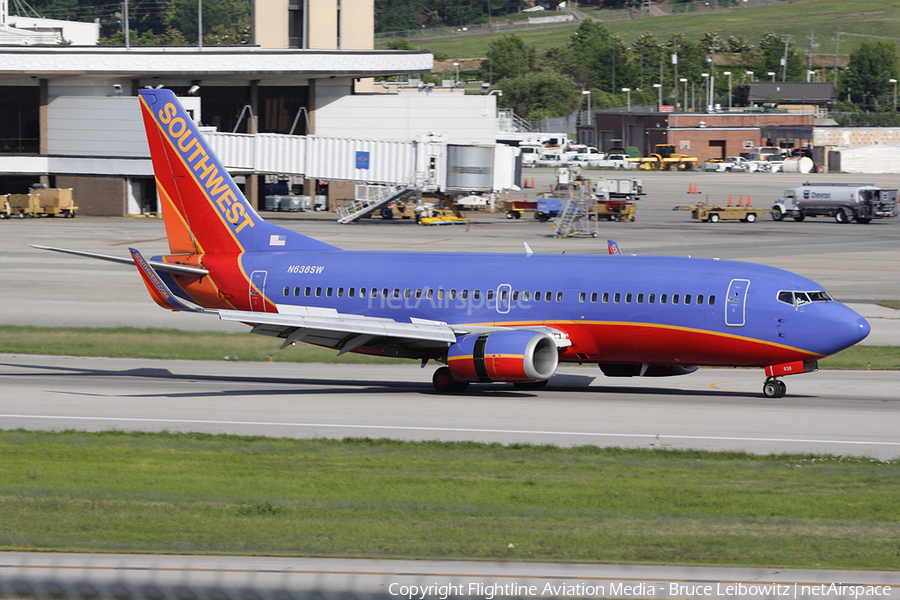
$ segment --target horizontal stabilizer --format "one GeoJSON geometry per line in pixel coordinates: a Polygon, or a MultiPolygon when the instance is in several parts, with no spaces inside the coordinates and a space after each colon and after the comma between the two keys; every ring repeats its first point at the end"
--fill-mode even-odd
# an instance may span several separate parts
{"type": "MultiPolygon", "coordinates": [[[[146,261],[148,265],[155,270],[177,275],[202,277],[208,275],[208,271],[201,268],[155,261],[146,261]]],[[[92,258],[129,265],[135,264],[133,258],[122,257],[82,251],[37,245],[29,245],[33,248],[47,250],[92,258]]]]}
{"type": "Polygon", "coordinates": [[[132,255],[134,264],[136,265],[153,300],[161,307],[175,311],[202,312],[208,312],[204,309],[191,307],[181,302],[171,291],[140,253],[137,249],[128,248],[132,255]]]}

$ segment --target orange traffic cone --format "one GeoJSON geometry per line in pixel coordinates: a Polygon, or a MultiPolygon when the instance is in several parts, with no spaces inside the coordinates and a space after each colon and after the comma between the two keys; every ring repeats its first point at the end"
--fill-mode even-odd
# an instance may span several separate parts
{"type": "Polygon", "coordinates": [[[742,196],[743,195],[739,196],[739,202],[738,206],[740,207],[743,206],[742,200],[742,196]]]}
{"type": "Polygon", "coordinates": [[[729,195],[728,203],[728,207],[732,207],[732,197],[733,196],[729,195]]]}
{"type": "Polygon", "coordinates": [[[748,196],[747,208],[751,207],[751,200],[749,195],[748,196]]]}

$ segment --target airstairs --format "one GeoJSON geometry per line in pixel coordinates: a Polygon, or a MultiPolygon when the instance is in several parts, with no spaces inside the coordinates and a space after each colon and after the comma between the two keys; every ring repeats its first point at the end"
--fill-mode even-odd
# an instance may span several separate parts
{"type": "Polygon", "coordinates": [[[370,185],[357,185],[356,199],[337,208],[339,216],[338,223],[351,223],[376,212],[386,207],[391,203],[405,198],[410,195],[417,193],[416,189],[404,184],[396,186],[370,185]]]}
{"type": "Polygon", "coordinates": [[[555,220],[553,225],[554,229],[553,237],[557,238],[582,236],[597,237],[599,216],[597,200],[586,191],[582,185],[569,185],[565,204],[559,215],[555,220]],[[572,187],[578,187],[574,191],[572,187]]]}

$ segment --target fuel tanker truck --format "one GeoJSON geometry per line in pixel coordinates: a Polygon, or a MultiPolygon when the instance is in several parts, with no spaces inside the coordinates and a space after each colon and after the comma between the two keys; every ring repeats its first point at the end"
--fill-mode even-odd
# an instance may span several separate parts
{"type": "Polygon", "coordinates": [[[897,216],[898,189],[882,189],[871,184],[807,183],[798,187],[786,189],[783,196],[774,202],[772,215],[774,220],[781,221],[790,216],[796,221],[803,221],[806,217],[827,216],[832,217],[839,223],[848,223],[853,220],[862,224],[868,223],[875,218],[888,218],[897,216]]]}

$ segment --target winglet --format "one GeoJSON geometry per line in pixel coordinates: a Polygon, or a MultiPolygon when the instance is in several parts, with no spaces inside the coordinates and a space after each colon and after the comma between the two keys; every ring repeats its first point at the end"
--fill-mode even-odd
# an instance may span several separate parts
{"type": "Polygon", "coordinates": [[[527,256],[531,256],[533,253],[532,249],[530,247],[527,243],[528,242],[523,242],[524,244],[525,252],[527,256]]]}
{"type": "Polygon", "coordinates": [[[607,241],[609,253],[611,255],[622,255],[617,244],[614,240],[608,240],[607,241]]]}
{"type": "Polygon", "coordinates": [[[135,263],[152,298],[158,305],[166,309],[177,311],[202,312],[183,303],[175,296],[138,250],[129,247],[129,250],[135,263]]]}

